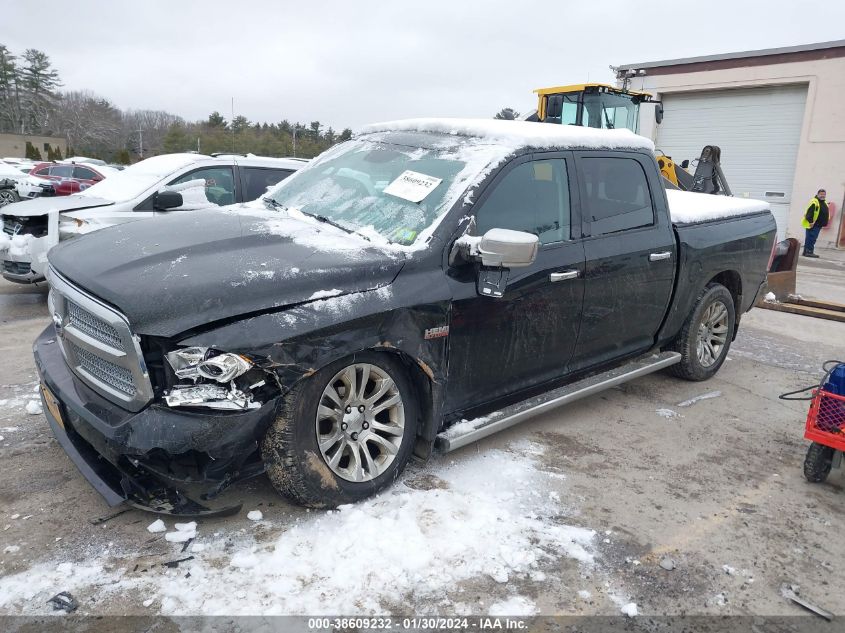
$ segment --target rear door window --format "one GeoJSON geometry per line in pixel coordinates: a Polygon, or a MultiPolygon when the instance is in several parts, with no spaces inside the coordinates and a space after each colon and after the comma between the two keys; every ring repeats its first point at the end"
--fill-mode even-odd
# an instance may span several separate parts
{"type": "Polygon", "coordinates": [[[73,177],[73,165],[53,165],[50,169],[50,175],[56,177],[65,178],[69,178],[73,177]]]}
{"type": "Polygon", "coordinates": [[[84,167],[76,166],[73,170],[73,177],[78,179],[87,180],[92,180],[96,178],[97,174],[92,170],[88,168],[84,167]]]}
{"type": "Polygon", "coordinates": [[[585,220],[590,223],[591,235],[607,234],[625,230],[653,225],[655,216],[650,193],[645,172],[641,164],[633,158],[617,157],[582,157],[580,163],[584,187],[583,211],[585,220]]]}
{"type": "Polygon", "coordinates": [[[255,200],[262,196],[266,193],[267,188],[275,185],[283,180],[293,173],[292,170],[275,169],[269,168],[246,167],[240,166],[243,188],[243,201],[250,201],[255,200]]]}

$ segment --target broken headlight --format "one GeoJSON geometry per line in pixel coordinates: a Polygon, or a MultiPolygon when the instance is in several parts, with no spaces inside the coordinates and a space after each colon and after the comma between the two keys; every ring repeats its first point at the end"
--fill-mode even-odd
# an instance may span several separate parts
{"type": "Polygon", "coordinates": [[[177,378],[193,381],[191,384],[178,384],[165,393],[164,400],[169,407],[184,406],[239,410],[258,408],[263,404],[255,399],[253,391],[265,385],[265,381],[261,379],[254,381],[248,380],[246,375],[254,366],[253,361],[242,355],[222,352],[204,347],[189,347],[172,351],[165,356],[177,378]],[[236,379],[244,377],[240,386],[236,379]]]}
{"type": "Polygon", "coordinates": [[[208,348],[200,347],[191,347],[177,350],[169,353],[166,357],[168,362],[173,369],[177,377],[191,379],[205,378],[222,383],[227,383],[248,371],[253,365],[252,361],[242,355],[227,353],[219,353],[211,356],[208,348]]]}

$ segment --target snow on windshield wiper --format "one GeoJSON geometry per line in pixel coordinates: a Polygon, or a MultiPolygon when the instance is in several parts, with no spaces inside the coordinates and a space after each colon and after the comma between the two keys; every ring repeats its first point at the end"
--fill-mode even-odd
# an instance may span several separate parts
{"type": "Polygon", "coordinates": [[[322,223],[325,223],[340,229],[349,234],[354,234],[358,235],[367,241],[371,241],[370,238],[354,229],[351,229],[336,222],[322,215],[299,210],[303,214],[313,218],[322,223]]]}
{"type": "Polygon", "coordinates": [[[265,205],[277,210],[285,211],[285,207],[273,198],[267,197],[266,196],[261,198],[265,205]]]}

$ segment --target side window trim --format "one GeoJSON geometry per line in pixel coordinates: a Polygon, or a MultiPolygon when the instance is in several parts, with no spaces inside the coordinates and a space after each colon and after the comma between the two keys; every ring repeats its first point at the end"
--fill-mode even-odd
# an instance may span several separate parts
{"type": "Polygon", "coordinates": [[[591,150],[574,151],[574,165],[577,175],[579,195],[587,206],[586,179],[582,162],[584,158],[626,158],[635,160],[643,171],[644,177],[647,187],[653,214],[653,220],[651,224],[608,233],[600,233],[593,236],[591,223],[586,209],[581,217],[582,235],[584,239],[618,235],[626,232],[652,230],[663,225],[661,210],[663,206],[655,196],[655,183],[650,174],[650,169],[644,156],[636,152],[591,150]]]}

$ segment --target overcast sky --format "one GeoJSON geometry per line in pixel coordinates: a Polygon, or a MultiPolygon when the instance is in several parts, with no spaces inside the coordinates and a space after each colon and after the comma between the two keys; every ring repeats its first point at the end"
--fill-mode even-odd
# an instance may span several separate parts
{"type": "Polygon", "coordinates": [[[669,3],[608,0],[479,2],[462,0],[307,2],[144,0],[140,2],[76,0],[70,4],[4,3],[0,41],[17,54],[32,46],[48,53],[68,90],[90,89],[123,108],[163,109],[191,120],[205,118],[215,109],[229,118],[233,96],[236,112],[254,121],[318,121],[339,129],[381,120],[419,116],[491,116],[505,105],[524,111],[534,106],[533,88],[587,81],[612,82],[611,65],[811,43],[845,38],[845,2],[832,0],[743,2],[681,0],[669,3]]]}

